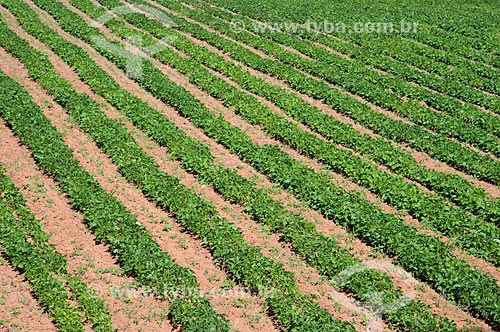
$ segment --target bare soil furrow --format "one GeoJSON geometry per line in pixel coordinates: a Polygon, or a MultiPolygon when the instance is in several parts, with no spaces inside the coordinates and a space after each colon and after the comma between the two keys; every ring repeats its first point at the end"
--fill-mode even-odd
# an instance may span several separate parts
{"type": "MultiPolygon", "coordinates": [[[[31,290],[30,284],[13,268],[8,263],[4,257],[0,246],[0,331],[52,332],[57,330],[47,314],[39,305],[31,290]]],[[[6,130],[4,124],[0,122],[0,131],[6,130]]]]}

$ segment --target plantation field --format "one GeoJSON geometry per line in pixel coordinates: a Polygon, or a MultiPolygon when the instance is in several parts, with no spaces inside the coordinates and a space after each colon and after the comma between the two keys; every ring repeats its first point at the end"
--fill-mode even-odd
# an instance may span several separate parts
{"type": "Polygon", "coordinates": [[[0,331],[297,331],[500,331],[500,7],[497,0],[450,1],[201,0],[0,0],[0,331]]]}

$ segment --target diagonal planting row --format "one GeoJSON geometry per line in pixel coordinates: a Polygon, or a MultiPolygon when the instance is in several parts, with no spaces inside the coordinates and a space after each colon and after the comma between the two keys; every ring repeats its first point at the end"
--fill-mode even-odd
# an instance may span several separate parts
{"type": "MultiPolygon", "coordinates": [[[[426,152],[434,158],[445,162],[456,168],[479,178],[495,184],[500,184],[500,165],[487,156],[483,156],[439,134],[431,134],[422,128],[396,120],[375,111],[366,105],[330,87],[326,82],[311,78],[287,65],[268,59],[264,59],[249,50],[206,30],[179,17],[171,17],[178,29],[188,32],[197,38],[203,40],[224,51],[233,58],[248,66],[281,79],[293,88],[314,98],[324,102],[339,112],[352,118],[360,124],[391,140],[406,143],[411,147],[417,150],[426,152]]],[[[117,5],[116,1],[109,2],[101,0],[101,3],[109,5],[117,5]]],[[[160,0],[159,3],[167,5],[164,1],[160,0]]]]}
{"type": "MultiPolygon", "coordinates": [[[[169,151],[181,161],[184,168],[197,174],[202,181],[210,184],[227,199],[234,203],[242,204],[254,220],[269,225],[273,230],[283,232],[285,240],[291,242],[297,252],[304,256],[310,264],[318,269],[321,274],[331,278],[353,265],[360,263],[345,251],[338,248],[335,240],[315,231],[314,225],[295,215],[286,211],[284,207],[275,201],[263,191],[255,188],[255,184],[238,175],[232,170],[213,164],[213,157],[201,143],[188,137],[158,112],[151,108],[143,101],[122,90],[115,81],[94,63],[84,51],[67,42],[53,31],[40,24],[37,28],[37,33],[72,66],[76,68],[81,76],[92,85],[93,89],[127,115],[140,129],[144,130],[161,145],[168,147],[169,151]]],[[[382,304],[391,303],[402,295],[400,290],[393,290],[392,282],[386,275],[370,270],[347,279],[342,287],[364,303],[370,294],[376,292],[383,295],[382,304]]],[[[425,311],[421,303],[408,302],[406,306],[388,317],[388,321],[395,326],[424,331],[430,329],[453,330],[452,325],[425,311]],[[421,326],[421,322],[428,322],[421,326]]],[[[10,36],[19,45],[23,45],[21,39],[10,36]]]]}
{"type": "MultiPolygon", "coordinates": [[[[89,322],[93,327],[95,331],[112,331],[110,313],[103,300],[93,294],[87,285],[69,273],[66,258],[57,252],[48,243],[48,236],[43,230],[41,222],[37,220],[27,206],[25,200],[12,182],[7,176],[4,168],[0,166],[0,242],[3,252],[12,266],[19,270],[30,283],[39,303],[49,314],[51,318],[56,324],[59,331],[84,331],[84,322],[89,322]],[[72,306],[68,300],[75,299],[77,306],[72,306]]],[[[6,88],[10,88],[9,84],[1,84],[0,92],[3,97],[6,88]]],[[[1,74],[0,78],[3,82],[1,74]]]]}
{"type": "MultiPolygon", "coordinates": [[[[369,50],[353,47],[335,40],[344,54],[355,54],[355,59],[363,62],[348,60],[342,56],[334,54],[311,42],[294,36],[274,31],[255,29],[253,35],[245,31],[235,32],[228,22],[236,21],[243,22],[246,26],[251,27],[253,22],[250,18],[233,15],[227,12],[208,6],[197,0],[191,0],[188,4],[196,4],[198,10],[193,11],[179,4],[175,6],[176,12],[209,25],[214,29],[221,31],[234,39],[262,49],[267,49],[266,53],[276,54],[276,46],[260,40],[256,34],[293,48],[312,58],[329,65],[335,66],[336,70],[347,71],[354,74],[353,78],[360,76],[367,79],[372,83],[391,90],[411,99],[425,101],[428,105],[495,135],[500,135],[500,119],[487,113],[468,103],[464,105],[450,96],[483,106],[491,110],[500,112],[500,98],[489,96],[462,84],[417,70],[403,63],[379,56],[369,50]],[[394,75],[404,80],[399,80],[391,75],[381,75],[372,70],[366,69],[365,64],[369,64],[379,69],[394,75]],[[407,84],[405,80],[411,81],[442,93],[437,93],[407,84]],[[225,19],[218,19],[217,16],[225,19]]],[[[338,45],[332,45],[333,49],[338,52],[338,45]]]]}
{"type": "MultiPolygon", "coordinates": [[[[432,227],[457,240],[458,245],[472,254],[498,265],[500,256],[497,243],[500,238],[500,231],[496,226],[487,224],[475,217],[467,215],[463,210],[451,207],[442,199],[437,196],[426,195],[416,186],[398,177],[385,173],[372,164],[354,156],[350,152],[337,147],[301,130],[295,125],[283,119],[261,104],[254,98],[244,93],[215,77],[195,63],[170,51],[163,51],[154,56],[174,66],[189,77],[192,82],[199,85],[215,97],[224,101],[225,106],[233,107],[249,121],[261,125],[273,136],[301,152],[318,159],[334,170],[348,176],[357,183],[367,187],[379,195],[385,201],[403,211],[408,212],[432,227]]],[[[168,33],[161,25],[138,14],[123,15],[136,24],[157,34],[168,33]]],[[[171,44],[178,46],[184,39],[187,43],[188,53],[198,55],[209,54],[204,49],[194,45],[179,35],[171,44]]],[[[115,20],[106,22],[108,26],[114,26],[114,31],[124,36],[137,34],[115,20]]],[[[218,58],[207,56],[203,62],[219,68],[227,64],[218,58]]],[[[157,42],[142,34],[142,40],[153,44],[157,42]]],[[[72,0],[75,5],[89,3],[85,0],[72,0]]],[[[103,15],[98,10],[93,13],[103,15]]]]}
{"type": "MultiPolygon", "coordinates": [[[[322,60],[329,59],[328,63],[319,62],[304,58],[300,55],[284,49],[275,43],[244,32],[236,33],[229,23],[217,26],[223,33],[247,44],[279,60],[263,59],[254,54],[260,61],[255,63],[248,57],[233,52],[237,44],[227,48],[227,40],[222,48],[235,59],[256,66],[260,65],[259,69],[271,74],[281,79],[287,78],[284,72],[299,70],[319,78],[329,83],[337,85],[349,92],[360,96],[378,106],[407,118],[419,125],[426,127],[443,135],[452,137],[500,157],[500,139],[479,128],[474,128],[462,121],[458,121],[446,114],[434,111],[412,100],[404,101],[396,94],[385,90],[384,88],[390,89],[397,93],[412,96],[430,95],[424,99],[434,106],[439,106],[434,102],[443,99],[439,95],[413,86],[409,86],[407,82],[377,72],[322,50],[320,56],[322,60]],[[282,65],[281,73],[266,69],[272,63],[276,66],[282,65]],[[263,67],[262,63],[268,63],[267,67],[263,67]],[[370,80],[377,83],[373,85],[370,80]]],[[[198,12],[190,10],[177,3],[178,8],[189,15],[202,16],[203,22],[207,20],[213,21],[209,15],[203,15],[198,12]]],[[[500,99],[477,92],[485,98],[493,99],[494,103],[489,103],[487,107],[493,110],[500,110],[500,99]]],[[[186,24],[182,22],[178,27],[198,37],[197,31],[200,27],[193,29],[194,24],[186,24]]],[[[171,0],[160,0],[156,2],[173,7],[171,0]]],[[[443,105],[441,109],[454,113],[454,108],[443,105]]],[[[311,44],[303,47],[312,51],[311,44]]],[[[244,49],[243,53],[251,53],[248,49],[244,49]]],[[[206,40],[210,44],[213,37],[206,40]]],[[[293,47],[297,47],[298,43],[294,43],[293,47]]],[[[217,47],[221,47],[220,42],[217,47]]]]}
{"type": "Polygon", "coordinates": [[[31,284],[32,290],[41,306],[47,311],[50,317],[57,325],[58,331],[84,331],[84,324],[81,319],[80,310],[70,305],[69,300],[69,295],[63,283],[54,276],[50,264],[34,245],[29,242],[29,238],[24,229],[16,224],[18,223],[12,211],[10,211],[4,201],[0,199],[0,225],[3,229],[0,233],[0,243],[2,246],[2,251],[11,265],[19,271],[26,279],[31,284]]]}
{"type": "MultiPolygon", "coordinates": [[[[19,137],[23,143],[27,144],[40,167],[60,184],[62,189],[68,196],[72,206],[83,214],[86,221],[93,231],[97,239],[109,245],[126,273],[134,276],[145,286],[157,291],[158,296],[165,295],[167,290],[185,287],[194,289],[198,287],[195,279],[191,272],[178,266],[160,249],[158,245],[132,215],[126,211],[125,207],[102,189],[94,179],[74,160],[71,152],[55,129],[45,117],[42,112],[31,100],[27,92],[11,79],[2,73],[0,76],[2,89],[2,102],[1,115],[19,137]]],[[[205,298],[182,298],[172,301],[171,308],[173,322],[194,330],[199,323],[218,331],[227,330],[225,321],[215,313],[205,298]]],[[[33,74],[50,82],[52,77],[44,77],[46,67],[33,67],[37,72],[33,74]]],[[[77,100],[75,106],[80,106],[77,100]]]]}
{"type": "MultiPolygon", "coordinates": [[[[270,179],[286,189],[328,218],[339,223],[364,240],[392,256],[398,256],[394,261],[413,273],[419,278],[428,282],[447,297],[495,326],[499,316],[497,305],[500,291],[494,280],[478,271],[473,271],[466,263],[455,258],[448,247],[436,239],[419,233],[394,216],[384,213],[357,195],[343,192],[337,188],[325,177],[298,163],[274,146],[258,147],[242,132],[211,112],[182,88],[170,81],[149,62],[145,60],[141,77],[137,79],[138,83],[164,102],[177,108],[182,115],[189,117],[194,124],[202,128],[206,134],[227,147],[258,170],[266,174],[270,179]],[[458,285],[455,280],[463,280],[458,285]]],[[[36,0],[35,2],[59,21],[63,29],[89,42],[94,34],[101,35],[98,30],[90,27],[77,15],[58,2],[36,0]]],[[[126,61],[95,45],[98,51],[107,56],[122,69],[126,70],[126,61]]]]}
{"type": "MultiPolygon", "coordinates": [[[[239,230],[231,224],[217,215],[213,207],[192,193],[176,179],[161,171],[151,158],[144,152],[123,128],[100,111],[99,106],[86,95],[79,95],[72,88],[69,82],[63,80],[58,76],[48,60],[40,53],[30,48],[26,42],[15,38],[3,25],[3,31],[11,42],[5,44],[5,48],[22,59],[27,66],[31,77],[36,80],[55,97],[57,102],[67,109],[71,115],[112,158],[126,178],[137,185],[161,206],[172,212],[183,227],[195,234],[209,247],[217,262],[225,267],[235,279],[256,293],[264,289],[277,289],[278,293],[264,292],[269,308],[280,327],[285,330],[302,330],[319,331],[326,326],[331,331],[353,330],[348,324],[334,319],[326,310],[321,308],[307,296],[299,293],[292,274],[284,270],[282,265],[265,258],[257,249],[246,244],[239,230]]],[[[215,314],[204,298],[186,298],[175,299],[170,308],[174,323],[186,326],[192,330],[203,331],[211,328],[218,331],[227,329],[226,322],[215,314]]],[[[145,260],[139,249],[127,252],[131,259],[143,261],[157,273],[168,273],[156,265],[162,261],[145,260]]],[[[185,284],[181,278],[176,286],[196,287],[195,280],[185,284]]],[[[176,270],[168,272],[174,278],[176,270]]],[[[129,232],[128,237],[134,238],[129,232]]]]}
{"type": "MultiPolygon", "coordinates": [[[[426,101],[428,105],[434,106],[441,110],[498,135],[498,118],[480,110],[469,104],[464,105],[447,95],[453,95],[455,81],[449,81],[441,78],[431,77],[424,72],[413,69],[405,64],[378,56],[380,52],[376,53],[363,48],[356,47],[332,38],[329,44],[329,39],[323,40],[324,35],[304,32],[304,39],[283,33],[278,30],[267,30],[253,29],[251,34],[246,31],[235,31],[234,26],[227,22],[240,22],[249,28],[253,20],[206,4],[198,0],[183,0],[191,6],[187,8],[178,3],[167,0],[156,1],[185,16],[208,25],[220,31],[234,39],[265,50],[270,54],[290,56],[289,52],[277,49],[276,44],[262,41],[262,36],[298,50],[310,57],[325,63],[335,65],[342,71],[346,68],[351,68],[352,73],[367,78],[374,84],[381,84],[386,88],[395,91],[399,89],[404,96],[412,96],[416,99],[426,101]],[[347,61],[345,57],[359,58],[366,63],[393,74],[425,82],[431,81],[442,85],[444,94],[433,93],[427,89],[419,89],[389,75],[380,75],[359,65],[357,61],[347,61]],[[335,55],[309,40],[320,40],[335,50],[335,55]],[[344,56],[336,56],[337,52],[344,53],[344,56]],[[193,7],[200,10],[192,10],[193,7]]],[[[477,94],[482,98],[486,98],[491,101],[490,109],[495,110],[500,106],[500,99],[495,96],[488,96],[468,87],[464,86],[468,91],[463,93],[477,94]]],[[[298,59],[295,53],[290,58],[290,62],[294,65],[293,59],[298,59]]],[[[424,84],[435,89],[440,87],[424,84]]],[[[469,100],[474,97],[467,97],[463,100],[469,100]]],[[[492,81],[498,84],[498,78],[492,81]]],[[[466,82],[475,81],[469,78],[466,82]]],[[[497,77],[500,78],[500,70],[497,77]]]]}

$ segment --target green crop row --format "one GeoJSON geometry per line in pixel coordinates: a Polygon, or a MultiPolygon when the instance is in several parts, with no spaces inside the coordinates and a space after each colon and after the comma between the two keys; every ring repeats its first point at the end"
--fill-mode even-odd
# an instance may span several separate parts
{"type": "MultiPolygon", "coordinates": [[[[182,162],[182,167],[198,175],[204,183],[209,183],[229,201],[243,205],[246,211],[254,220],[269,225],[273,230],[282,232],[285,240],[290,242],[298,253],[305,257],[309,264],[317,268],[320,273],[331,278],[353,265],[360,263],[345,251],[339,249],[334,238],[328,238],[314,229],[314,225],[302,218],[288,212],[282,205],[275,201],[263,191],[255,188],[255,184],[238,175],[234,171],[213,164],[213,158],[205,146],[199,142],[190,138],[177,128],[160,113],[151,108],[143,101],[124,90],[108,75],[81,49],[67,41],[36,19],[31,18],[31,32],[34,33],[73,67],[77,69],[79,74],[94,90],[127,115],[136,126],[143,130],[160,145],[167,147],[172,155],[182,162]]],[[[360,300],[366,301],[366,294],[376,292],[383,295],[382,303],[389,303],[401,296],[401,291],[393,291],[393,284],[387,276],[372,270],[366,273],[353,275],[357,282],[347,281],[343,288],[360,300]]],[[[425,331],[429,329],[454,330],[451,325],[426,311],[421,303],[410,303],[393,315],[389,321],[394,327],[398,326],[408,328],[425,331]],[[421,322],[427,322],[421,327],[421,322]]]]}
{"type": "MultiPolygon", "coordinates": [[[[283,33],[255,29],[252,35],[244,31],[236,33],[228,22],[240,21],[250,28],[254,23],[251,19],[233,14],[208,6],[197,0],[185,0],[188,4],[198,6],[196,11],[191,10],[179,4],[175,7],[177,12],[203,23],[223,32],[234,39],[258,47],[263,47],[273,53],[277,46],[260,41],[257,34],[295,49],[312,58],[333,66],[338,70],[349,71],[357,76],[361,75],[372,83],[383,87],[411,99],[425,101],[428,105],[466,122],[483,129],[497,136],[500,136],[500,119],[482,111],[470,104],[463,104],[449,96],[483,106],[493,111],[500,112],[500,97],[489,96],[466,85],[460,84],[454,79],[448,79],[422,72],[404,63],[381,57],[376,53],[366,49],[357,48],[333,39],[334,45],[327,45],[338,51],[342,49],[342,53],[351,55],[355,59],[363,63],[354,62],[343,57],[332,53],[307,40],[283,33]],[[394,75],[381,75],[365,67],[366,64],[370,65],[394,75]],[[410,85],[403,80],[411,81],[442,93],[438,93],[410,85]],[[216,18],[221,17],[226,21],[216,18]]],[[[498,85],[498,80],[493,81],[498,85]]]]}
{"type": "Polygon", "coordinates": [[[6,256],[12,266],[19,270],[30,283],[40,305],[48,312],[50,317],[57,325],[58,331],[84,331],[84,326],[79,311],[70,305],[68,293],[63,283],[53,276],[50,269],[44,261],[43,258],[33,245],[29,243],[28,238],[21,228],[17,227],[15,218],[11,212],[7,210],[4,201],[0,201],[0,224],[2,228],[0,235],[0,239],[2,246],[2,251],[6,256]]]}
{"type": "MultiPolygon", "coordinates": [[[[285,80],[290,86],[297,90],[327,103],[339,112],[351,117],[358,123],[371,129],[381,135],[394,141],[406,143],[414,149],[426,152],[434,158],[445,162],[457,168],[482,179],[496,184],[500,183],[500,165],[488,157],[479,154],[439,134],[431,134],[417,126],[394,120],[373,110],[364,104],[331,88],[324,82],[309,77],[284,64],[268,59],[264,59],[242,47],[181,18],[171,17],[177,27],[219,48],[225,50],[229,55],[242,63],[285,80]]],[[[164,4],[163,0],[157,2],[164,4]]]]}
{"type": "MultiPolygon", "coordinates": [[[[451,300],[494,325],[498,324],[499,314],[497,304],[500,297],[500,290],[493,279],[477,271],[473,270],[463,261],[456,259],[450,251],[449,247],[434,238],[421,234],[415,229],[404,224],[401,219],[383,212],[356,194],[346,193],[334,186],[329,179],[296,162],[275,146],[258,147],[242,132],[211,112],[182,88],[170,81],[148,61],[143,61],[142,76],[135,79],[140,84],[158,98],[170,105],[177,108],[181,115],[189,117],[192,122],[203,129],[206,134],[227,147],[258,170],[266,174],[270,179],[289,191],[325,216],[342,225],[359,237],[391,256],[397,256],[395,262],[429,283],[451,300]]],[[[44,0],[35,0],[36,4],[56,18],[63,29],[87,41],[99,31],[88,26],[79,16],[60,4],[44,0]]],[[[122,69],[126,70],[126,62],[103,49],[95,48],[106,55],[122,69]]]]}
{"type": "MultiPolygon", "coordinates": [[[[3,119],[10,125],[23,142],[29,146],[40,167],[55,178],[70,198],[70,202],[75,209],[82,212],[88,224],[92,228],[97,239],[108,244],[126,273],[137,277],[142,284],[153,289],[160,298],[167,294],[164,290],[175,289],[181,287],[194,288],[198,287],[191,272],[176,265],[159,247],[133,216],[126,211],[124,206],[104,191],[92,177],[82,169],[72,157],[71,151],[63,142],[60,136],[44,116],[42,111],[31,100],[28,94],[16,83],[6,76],[2,75],[8,87],[4,95],[6,107],[1,110],[3,119]]],[[[180,298],[172,301],[171,308],[173,322],[184,326],[190,331],[200,331],[196,326],[200,323],[217,331],[227,331],[226,324],[213,310],[205,298],[180,298]],[[187,310],[197,318],[175,315],[175,312],[182,312],[187,310]]],[[[93,315],[103,315],[100,310],[92,310],[93,315]]],[[[75,283],[73,287],[82,287],[75,283]]],[[[42,72],[44,67],[38,67],[42,72]]]]}
{"type": "MultiPolygon", "coordinates": [[[[337,331],[352,330],[349,325],[333,318],[327,310],[321,308],[307,296],[299,293],[292,274],[284,270],[281,263],[276,263],[265,257],[254,247],[248,245],[243,238],[239,229],[217,215],[215,208],[191,192],[176,179],[159,170],[158,166],[138,145],[122,126],[110,119],[101,111],[98,104],[85,95],[77,94],[71,87],[70,83],[60,78],[44,56],[29,47],[26,41],[14,38],[9,29],[5,35],[10,42],[3,45],[17,56],[25,63],[32,78],[36,80],[55,97],[56,101],[61,104],[80,125],[83,130],[90,134],[99,146],[109,154],[124,176],[146,193],[160,205],[175,215],[179,223],[187,230],[198,236],[210,249],[217,263],[224,266],[234,279],[246,286],[256,293],[262,289],[276,289],[282,293],[275,296],[293,300],[294,306],[274,317],[282,324],[280,315],[293,317],[293,321],[286,329],[313,330],[320,330],[326,326],[330,330],[337,331]],[[314,311],[314,320],[306,314],[314,311]],[[303,309],[302,313],[296,311],[295,306],[303,309]],[[43,68],[42,74],[39,68],[43,68]]],[[[186,325],[192,330],[204,331],[212,325],[213,329],[222,330],[226,328],[225,321],[220,320],[205,304],[198,298],[192,299],[188,298],[183,306],[175,307],[172,312],[179,315],[173,322],[186,325]],[[192,300],[201,307],[196,310],[190,308],[192,300]]],[[[275,304],[280,302],[271,293],[265,295],[268,304],[273,312],[275,304]]],[[[135,253],[127,253],[136,259],[144,260],[139,250],[135,253]]],[[[156,268],[157,264],[154,260],[146,262],[156,268]]]]}
{"type": "MultiPolygon", "coordinates": [[[[476,217],[467,215],[463,210],[451,207],[441,198],[435,195],[428,195],[415,185],[407,182],[396,176],[384,172],[374,165],[355,156],[350,152],[339,148],[334,144],[325,142],[313,135],[306,133],[295,125],[287,121],[259,103],[256,99],[233,87],[222,80],[216,78],[198,64],[171,51],[166,50],[155,55],[160,60],[178,69],[189,77],[191,81],[206,90],[213,96],[223,101],[227,107],[233,107],[248,120],[252,123],[260,125],[272,135],[300,152],[318,159],[337,172],[341,172],[359,184],[365,186],[377,194],[385,201],[402,211],[407,212],[421,220],[424,225],[434,228],[455,239],[458,245],[472,254],[498,265],[500,261],[500,253],[496,242],[500,240],[500,230],[493,225],[489,225],[476,217]]],[[[225,61],[190,42],[181,36],[176,35],[172,45],[180,48],[189,55],[194,55],[213,68],[220,68],[231,77],[237,76],[243,79],[245,86],[259,87],[253,82],[244,81],[248,76],[245,71],[225,61]]],[[[158,23],[138,14],[128,14],[122,16],[132,23],[161,37],[171,33],[158,23]]],[[[106,25],[123,37],[131,36],[138,33],[115,21],[108,21],[106,25]]],[[[84,8],[78,4],[89,4],[88,0],[72,0],[74,5],[84,8]]],[[[148,42],[148,35],[141,35],[144,42],[148,42]]],[[[108,2],[111,8],[118,3],[108,2]]],[[[153,44],[157,42],[150,38],[149,42],[153,44]]]]}
{"type": "MultiPolygon", "coordinates": [[[[59,331],[84,331],[84,321],[91,323],[95,331],[112,331],[111,320],[108,309],[102,299],[92,293],[85,283],[81,282],[78,277],[72,276],[68,271],[66,259],[48,244],[48,236],[43,230],[41,222],[35,218],[19,191],[5,173],[5,169],[0,166],[0,242],[3,252],[11,264],[22,273],[25,278],[30,282],[39,302],[56,324],[59,331]],[[77,307],[72,306],[69,302],[70,297],[76,301],[77,307]]],[[[0,71],[0,100],[2,104],[11,100],[2,97],[10,95],[5,91],[15,87],[0,71]]],[[[18,98],[17,103],[22,102],[18,98]]]]}

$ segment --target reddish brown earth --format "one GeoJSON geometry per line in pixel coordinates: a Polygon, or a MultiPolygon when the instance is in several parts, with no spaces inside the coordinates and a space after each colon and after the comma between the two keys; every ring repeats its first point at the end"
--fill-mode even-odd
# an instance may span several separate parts
{"type": "MultiPolygon", "coordinates": [[[[165,66],[159,65],[161,64],[156,63],[164,72],[166,74],[170,77],[175,76],[175,70],[173,70],[165,66]]],[[[193,87],[193,88],[189,89],[194,95],[198,97],[198,99],[202,100],[207,104],[203,98],[203,96],[200,96],[202,97],[195,95],[200,92],[193,91],[195,92],[191,91],[197,89],[193,87]]],[[[220,107],[216,107],[216,104],[210,103],[209,107],[213,107],[217,109],[223,109],[225,108],[221,105],[218,106],[220,107]]],[[[177,82],[179,83],[186,88],[191,84],[184,79],[186,81],[182,82],[177,82]]],[[[231,114],[227,115],[229,114],[224,113],[224,116],[232,116],[231,114]]],[[[262,138],[257,139],[257,141],[260,141],[264,138],[260,137],[262,138]]],[[[277,144],[277,141],[273,143],[277,144]]],[[[245,130],[249,129],[251,128],[247,128],[245,130]]]]}
{"type": "MultiPolygon", "coordinates": [[[[82,216],[71,209],[65,197],[57,187],[53,180],[37,170],[28,150],[19,144],[11,132],[6,129],[1,132],[2,144],[9,148],[1,150],[0,161],[7,169],[7,173],[21,190],[24,197],[28,199],[28,205],[38,219],[42,221],[45,230],[50,236],[50,243],[54,244],[60,253],[68,256],[68,263],[70,271],[81,278],[90,287],[96,289],[107,303],[113,315],[113,325],[121,330],[135,331],[141,326],[171,330],[164,316],[168,307],[166,303],[161,303],[154,299],[140,298],[125,301],[112,295],[111,290],[129,287],[133,284],[133,280],[122,276],[121,270],[109,252],[107,247],[102,244],[96,244],[94,237],[86,227],[82,216]],[[132,317],[132,313],[136,313],[138,317],[132,317]]],[[[54,119],[53,123],[64,136],[67,142],[75,137],[70,124],[62,122],[54,116],[64,116],[64,111],[35,83],[30,81],[18,62],[13,58],[9,58],[9,69],[2,66],[2,70],[22,84],[30,93],[35,102],[42,108],[50,119],[54,119]]],[[[2,59],[9,57],[0,49],[2,59]]]]}

